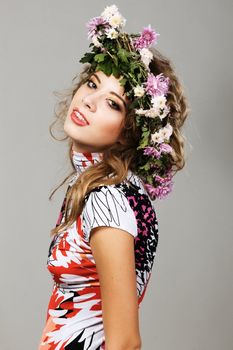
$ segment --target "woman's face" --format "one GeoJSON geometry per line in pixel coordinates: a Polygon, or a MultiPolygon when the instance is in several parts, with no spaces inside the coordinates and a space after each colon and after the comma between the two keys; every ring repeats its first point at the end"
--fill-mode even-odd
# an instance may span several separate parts
{"type": "Polygon", "coordinates": [[[70,105],[64,125],[64,130],[68,136],[72,138],[74,150],[78,152],[100,152],[107,148],[119,140],[119,136],[121,131],[126,113],[127,98],[124,94],[124,88],[120,85],[119,80],[112,75],[110,76],[105,75],[102,71],[97,71],[77,90],[70,105]],[[82,125],[77,120],[78,116],[78,112],[80,112],[89,124],[82,125]]]}

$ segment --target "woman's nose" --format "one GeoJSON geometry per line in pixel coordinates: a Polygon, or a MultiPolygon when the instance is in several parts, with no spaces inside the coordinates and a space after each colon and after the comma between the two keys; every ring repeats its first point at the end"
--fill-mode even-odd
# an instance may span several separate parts
{"type": "Polygon", "coordinates": [[[96,109],[96,107],[95,98],[89,94],[90,95],[87,95],[83,96],[82,100],[83,104],[89,108],[90,110],[94,112],[96,109]]]}

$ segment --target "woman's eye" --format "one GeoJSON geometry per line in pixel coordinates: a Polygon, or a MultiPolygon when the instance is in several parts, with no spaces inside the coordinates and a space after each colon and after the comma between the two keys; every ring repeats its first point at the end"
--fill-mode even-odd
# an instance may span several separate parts
{"type": "MultiPolygon", "coordinates": [[[[116,110],[120,110],[120,106],[114,101],[110,99],[108,100],[111,101],[110,106],[112,108],[116,110]]],[[[86,81],[88,87],[91,88],[95,88],[93,89],[97,88],[96,84],[91,80],[93,79],[88,79],[87,82],[86,81]]]]}
{"type": "Polygon", "coordinates": [[[120,110],[120,108],[118,104],[113,101],[113,100],[110,99],[108,100],[112,102],[110,104],[111,108],[118,110],[120,110]]]}
{"type": "Polygon", "coordinates": [[[87,82],[88,87],[93,87],[89,85],[91,84],[88,83],[91,83],[95,85],[96,88],[96,84],[90,79],[88,79],[87,82]]]}

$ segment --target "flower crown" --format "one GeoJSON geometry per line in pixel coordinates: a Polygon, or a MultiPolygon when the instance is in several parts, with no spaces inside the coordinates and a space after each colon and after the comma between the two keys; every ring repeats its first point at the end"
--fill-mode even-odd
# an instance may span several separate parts
{"type": "Polygon", "coordinates": [[[153,58],[153,54],[148,48],[157,43],[157,38],[160,34],[156,33],[150,26],[144,28],[142,32],[138,34],[129,34],[121,30],[125,26],[126,20],[120,13],[116,5],[106,7],[100,16],[93,18],[87,22],[88,33],[88,37],[93,42],[88,46],[92,48],[91,52],[86,53],[78,62],[85,63],[90,63],[92,72],[101,70],[108,76],[112,74],[117,78],[122,78],[119,80],[120,85],[124,87],[125,94],[129,99],[133,101],[130,106],[134,111],[136,115],[136,123],[141,129],[141,137],[137,148],[138,152],[138,164],[137,171],[143,180],[146,189],[153,200],[157,198],[161,199],[166,197],[172,190],[171,154],[173,150],[169,142],[173,129],[168,120],[170,109],[166,104],[167,100],[166,98],[169,88],[169,79],[161,73],[155,76],[150,70],[149,64],[153,58]]]}

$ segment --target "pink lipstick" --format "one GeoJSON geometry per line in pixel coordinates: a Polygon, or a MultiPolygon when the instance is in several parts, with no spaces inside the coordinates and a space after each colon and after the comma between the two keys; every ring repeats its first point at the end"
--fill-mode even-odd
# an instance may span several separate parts
{"type": "Polygon", "coordinates": [[[70,116],[74,123],[75,123],[80,126],[85,126],[90,124],[88,122],[82,113],[77,109],[79,108],[74,108],[70,116]]]}

